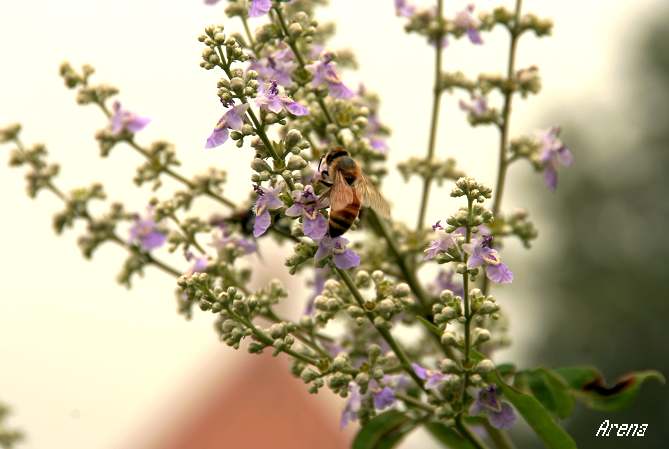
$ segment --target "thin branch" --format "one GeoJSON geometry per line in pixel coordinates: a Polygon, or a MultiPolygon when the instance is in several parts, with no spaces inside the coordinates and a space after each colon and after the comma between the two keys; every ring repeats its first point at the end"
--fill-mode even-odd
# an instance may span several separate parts
{"type": "MultiPolygon", "coordinates": [[[[429,162],[433,161],[435,150],[442,90],[439,82],[441,74],[442,62],[442,47],[441,43],[442,37],[440,25],[439,30],[440,30],[435,39],[435,59],[434,74],[433,97],[431,121],[427,155],[426,160],[429,162]]],[[[418,219],[417,230],[419,232],[423,230],[428,203],[432,178],[429,172],[425,177],[423,187],[421,202],[418,219]]],[[[443,0],[438,0],[437,5],[437,19],[440,23],[443,19],[443,0]]]]}

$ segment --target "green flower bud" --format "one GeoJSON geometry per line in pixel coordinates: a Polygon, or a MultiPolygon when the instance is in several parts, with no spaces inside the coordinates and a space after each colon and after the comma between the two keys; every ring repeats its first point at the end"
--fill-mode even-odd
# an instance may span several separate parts
{"type": "Polygon", "coordinates": [[[287,166],[290,170],[299,170],[307,166],[308,165],[307,163],[301,156],[291,155],[288,161],[287,166]]]}
{"type": "Polygon", "coordinates": [[[491,372],[495,369],[495,366],[493,362],[489,359],[483,359],[477,364],[475,369],[478,373],[485,374],[491,372]]]}
{"type": "Polygon", "coordinates": [[[491,336],[489,331],[486,329],[481,328],[477,328],[473,330],[473,345],[477,345],[485,342],[490,340],[491,336]]]}
{"type": "Polygon", "coordinates": [[[454,333],[450,331],[446,331],[442,334],[441,339],[441,343],[445,346],[451,346],[455,345],[457,341],[454,333]]]}

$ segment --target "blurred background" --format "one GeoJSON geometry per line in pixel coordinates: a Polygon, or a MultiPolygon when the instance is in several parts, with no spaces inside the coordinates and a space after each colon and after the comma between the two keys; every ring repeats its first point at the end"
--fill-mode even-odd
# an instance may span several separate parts
{"type": "MultiPolygon", "coordinates": [[[[653,368],[669,373],[663,318],[666,313],[668,240],[664,234],[669,217],[667,186],[669,127],[669,10],[661,0],[592,2],[527,0],[523,9],[555,20],[554,36],[546,39],[524,38],[519,45],[518,68],[538,64],[544,80],[541,96],[513,104],[512,136],[561,122],[564,139],[575,153],[576,165],[561,172],[557,193],[547,192],[540,177],[521,164],[512,168],[504,208],[527,207],[541,232],[531,252],[510,244],[504,255],[517,277],[513,285],[495,292],[510,315],[514,346],[497,358],[550,366],[594,363],[611,379],[629,370],[653,368]]],[[[326,435],[333,448],[345,446],[350,434],[336,429],[342,402],[325,395],[306,397],[305,389],[290,377],[283,361],[237,353],[219,343],[208,316],[196,314],[190,323],[176,314],[172,279],[152,270],[129,291],[113,282],[124,256],[118,248],[104,247],[91,264],[80,257],[75,232],[56,239],[49,225],[59,202],[45,194],[32,203],[25,195],[22,174],[8,169],[1,155],[0,194],[3,208],[0,241],[0,399],[14,407],[11,421],[28,432],[25,448],[53,447],[114,449],[123,447],[180,448],[199,435],[198,447],[221,447],[219,438],[232,438],[250,425],[281,436],[261,447],[292,447],[314,447],[314,435],[326,435]],[[249,373],[260,377],[248,387],[249,373]],[[278,414],[276,404],[291,404],[278,414]]],[[[152,193],[134,188],[131,175],[140,161],[134,153],[120,148],[101,161],[93,135],[106,122],[96,109],[78,107],[56,72],[61,61],[95,65],[98,79],[120,87],[123,105],[155,120],[138,138],[144,144],[161,137],[175,143],[186,172],[195,173],[214,163],[231,173],[227,197],[245,198],[251,153],[230,147],[204,152],[203,143],[221,113],[215,93],[216,74],[200,69],[197,36],[205,25],[224,21],[223,5],[207,6],[201,1],[177,2],[114,0],[36,0],[1,4],[0,35],[3,64],[0,86],[0,124],[21,121],[26,142],[46,142],[53,159],[62,163],[61,185],[67,189],[101,180],[111,197],[141,211],[152,193]]],[[[393,129],[389,166],[426,150],[433,53],[419,37],[405,35],[391,2],[340,0],[321,11],[320,19],[337,21],[338,32],[332,47],[353,47],[361,69],[344,77],[351,86],[361,81],[382,97],[381,119],[393,129]]],[[[650,384],[631,409],[612,415],[582,411],[566,424],[582,448],[614,447],[611,441],[592,437],[600,421],[650,423],[646,438],[617,440],[615,448],[665,448],[669,413],[666,389],[650,384]]],[[[495,183],[497,136],[495,129],[469,128],[455,96],[445,95],[437,154],[456,157],[464,170],[489,184],[495,183]]],[[[508,38],[500,31],[485,36],[485,45],[476,48],[462,41],[445,49],[445,69],[475,73],[505,71],[508,38]]],[[[416,180],[407,186],[393,173],[382,190],[396,205],[393,215],[414,224],[420,187],[416,180]]],[[[299,293],[301,284],[282,269],[257,260],[255,282],[278,276],[299,293]]],[[[428,221],[444,218],[453,208],[446,187],[433,195],[428,221]]],[[[430,447],[419,434],[406,441],[405,448],[430,447]]],[[[287,313],[298,314],[306,293],[285,306],[287,313]]],[[[448,1],[445,9],[449,16],[467,5],[465,1],[448,1]]],[[[482,0],[475,3],[481,10],[509,2],[482,0]]],[[[534,447],[535,441],[523,441],[518,447],[534,447]]],[[[203,204],[200,210],[214,212],[212,204],[203,204]]]]}

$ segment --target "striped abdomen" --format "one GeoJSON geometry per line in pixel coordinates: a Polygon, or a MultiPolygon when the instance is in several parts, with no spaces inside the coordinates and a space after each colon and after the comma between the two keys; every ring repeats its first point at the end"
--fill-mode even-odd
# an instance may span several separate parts
{"type": "Polygon", "coordinates": [[[354,193],[353,197],[353,201],[344,207],[336,210],[330,210],[328,226],[328,235],[333,238],[340,236],[346,232],[352,225],[359,213],[361,206],[360,200],[354,193]]]}

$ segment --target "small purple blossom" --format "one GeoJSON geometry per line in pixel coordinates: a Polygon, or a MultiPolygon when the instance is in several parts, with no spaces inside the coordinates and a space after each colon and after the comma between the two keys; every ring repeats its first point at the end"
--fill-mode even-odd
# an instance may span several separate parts
{"type": "Polygon", "coordinates": [[[319,243],[318,249],[315,255],[315,260],[318,262],[328,255],[332,255],[336,267],[343,270],[352,268],[360,264],[360,256],[352,250],[346,247],[349,242],[346,238],[340,237],[332,238],[326,235],[319,243]]]}
{"type": "Polygon", "coordinates": [[[289,47],[285,44],[272,54],[257,60],[252,61],[249,67],[250,70],[255,70],[259,75],[262,80],[268,81],[275,80],[282,86],[289,86],[292,82],[292,74],[296,66],[293,54],[289,47]]]}
{"type": "Polygon", "coordinates": [[[140,116],[132,112],[122,109],[120,102],[117,101],[113,103],[112,108],[113,112],[110,119],[111,123],[111,130],[114,135],[118,135],[124,130],[133,133],[138,132],[148,125],[151,120],[148,118],[140,116]]]}
{"type": "Polygon", "coordinates": [[[426,261],[435,258],[440,253],[448,251],[451,247],[456,247],[457,242],[458,232],[450,233],[444,231],[439,221],[433,226],[433,230],[440,230],[438,238],[430,242],[428,248],[424,251],[426,261]]]}
{"type": "Polygon", "coordinates": [[[460,109],[469,113],[476,118],[481,118],[489,111],[486,97],[476,95],[472,97],[471,102],[467,102],[463,100],[459,100],[459,105],[460,109]]]}
{"type": "Polygon", "coordinates": [[[249,17],[258,17],[267,14],[270,10],[272,6],[272,0],[251,0],[249,7],[248,12],[249,17]]]}
{"type": "Polygon", "coordinates": [[[409,17],[413,15],[416,9],[414,5],[410,5],[406,0],[394,0],[396,15],[399,17],[409,17]]]}
{"type": "Polygon", "coordinates": [[[425,381],[425,389],[437,389],[445,379],[446,376],[442,373],[434,370],[427,369],[416,363],[412,363],[412,368],[416,374],[419,378],[425,381]]]}
{"type": "Polygon", "coordinates": [[[344,85],[336,70],[336,65],[333,60],[335,56],[329,52],[323,52],[319,61],[306,67],[313,73],[312,85],[316,88],[326,83],[330,95],[335,98],[344,99],[349,99],[355,96],[354,92],[344,85]]]}
{"type": "Polygon", "coordinates": [[[269,211],[277,209],[283,206],[283,202],[278,197],[278,196],[282,189],[282,185],[279,185],[274,188],[267,188],[260,186],[256,186],[254,187],[257,194],[257,198],[254,209],[256,215],[254,225],[253,234],[256,238],[264,234],[271,225],[271,216],[269,211]]]}
{"type": "Polygon", "coordinates": [[[275,113],[278,113],[285,109],[292,114],[296,116],[308,115],[309,111],[307,107],[295,101],[280,91],[277,80],[273,80],[269,83],[265,83],[261,84],[255,102],[261,109],[265,109],[275,113]]]}
{"type": "Polygon", "coordinates": [[[365,394],[360,394],[360,388],[356,382],[349,382],[349,397],[341,417],[341,427],[343,428],[350,422],[358,419],[358,414],[362,404],[363,400],[371,399],[376,410],[383,410],[394,405],[397,401],[396,392],[405,391],[411,383],[407,377],[403,375],[384,375],[382,381],[372,380],[369,382],[367,390],[365,394]]]}
{"type": "Polygon", "coordinates": [[[560,128],[555,125],[543,133],[540,138],[541,146],[541,153],[540,158],[544,168],[544,177],[545,183],[549,189],[553,191],[556,190],[558,178],[557,169],[559,165],[567,167],[573,164],[573,155],[569,149],[562,142],[559,138],[560,128]]]}
{"type": "Polygon", "coordinates": [[[479,24],[478,20],[473,17],[474,5],[470,4],[463,10],[457,13],[454,22],[456,27],[465,30],[470,41],[474,44],[482,44],[483,42],[478,29],[479,24]]]}
{"type": "Polygon", "coordinates": [[[382,126],[375,112],[369,115],[367,127],[365,135],[369,139],[370,145],[376,151],[381,154],[387,154],[388,150],[388,146],[386,142],[379,134],[382,130],[382,126]]]}
{"type": "Polygon", "coordinates": [[[358,419],[358,413],[361,407],[362,401],[362,397],[360,393],[360,388],[357,383],[353,382],[349,382],[349,394],[347,402],[341,416],[340,425],[342,429],[348,425],[348,423],[354,421],[358,419]]]}
{"type": "Polygon", "coordinates": [[[378,410],[382,410],[393,405],[396,401],[395,395],[392,389],[386,386],[372,393],[373,397],[374,407],[378,410]]]}
{"type": "Polygon", "coordinates": [[[166,234],[160,230],[154,218],[152,209],[149,208],[146,217],[141,217],[137,216],[130,230],[130,243],[134,244],[138,244],[146,251],[150,251],[163,245],[166,240],[166,234]]]}
{"type": "Polygon", "coordinates": [[[480,389],[476,399],[469,411],[470,415],[478,415],[482,413],[486,414],[491,425],[496,428],[501,429],[508,429],[513,425],[516,419],[515,413],[512,407],[507,403],[499,400],[497,390],[495,385],[490,385],[489,387],[480,389]]]}
{"type": "Polygon", "coordinates": [[[485,265],[486,276],[493,282],[505,284],[513,282],[513,274],[509,268],[502,262],[497,251],[492,248],[492,236],[485,234],[462,246],[464,251],[470,256],[466,265],[470,269],[485,265]]]}
{"type": "Polygon", "coordinates": [[[199,272],[202,272],[206,270],[209,264],[209,259],[205,256],[196,256],[190,251],[185,252],[185,257],[187,261],[192,261],[192,264],[187,273],[191,274],[199,272]]]}
{"type": "Polygon", "coordinates": [[[324,216],[318,211],[324,207],[319,198],[315,193],[311,185],[307,185],[302,192],[298,191],[293,191],[293,198],[294,204],[289,208],[285,212],[287,216],[294,217],[302,216],[303,220],[303,229],[305,235],[315,240],[319,240],[323,238],[327,231],[327,221],[324,216]]]}
{"type": "Polygon", "coordinates": [[[240,130],[242,129],[245,114],[248,108],[248,104],[241,104],[232,107],[220,118],[216,126],[211,134],[207,139],[205,146],[207,149],[216,147],[221,145],[229,138],[229,129],[240,130]]]}

